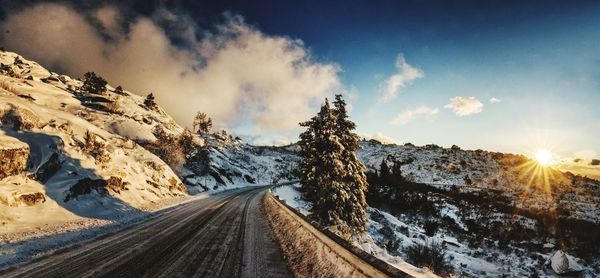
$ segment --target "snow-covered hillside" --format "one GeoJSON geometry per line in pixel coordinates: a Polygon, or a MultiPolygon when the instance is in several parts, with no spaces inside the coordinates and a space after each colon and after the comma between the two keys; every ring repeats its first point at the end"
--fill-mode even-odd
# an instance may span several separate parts
{"type": "MultiPolygon", "coordinates": [[[[75,95],[82,82],[66,76],[49,72],[35,62],[29,61],[12,52],[0,52],[1,71],[0,78],[0,118],[2,125],[0,131],[1,149],[6,152],[16,149],[26,150],[13,159],[27,161],[22,165],[13,165],[9,175],[0,181],[0,221],[3,233],[8,232],[26,231],[34,227],[55,222],[76,221],[83,219],[108,219],[127,212],[139,210],[152,203],[164,198],[184,195],[187,191],[177,176],[167,165],[154,155],[130,139],[152,140],[152,128],[157,125],[176,132],[180,129],[171,118],[162,112],[150,111],[140,106],[144,98],[124,92],[122,96],[109,87],[107,92],[102,95],[75,95]]],[[[2,172],[8,171],[3,167],[2,172]]]]}
{"type": "MultiPolygon", "coordinates": [[[[383,199],[369,201],[368,218],[368,235],[357,244],[366,251],[392,264],[402,264],[404,260],[414,263],[411,248],[437,243],[444,251],[447,262],[455,275],[470,277],[517,277],[536,276],[557,277],[550,265],[552,255],[560,250],[576,256],[586,275],[597,275],[600,271],[597,237],[600,230],[600,182],[549,168],[536,170],[536,165],[524,156],[483,151],[462,150],[457,147],[447,149],[432,145],[424,146],[383,144],[376,141],[360,141],[361,148],[357,155],[370,171],[378,171],[383,160],[389,165],[400,164],[402,176],[412,183],[383,199]]],[[[298,185],[277,188],[274,193],[306,215],[311,205],[299,200],[298,185]]],[[[376,190],[371,183],[371,190],[376,190]]]]}
{"type": "Polygon", "coordinates": [[[144,104],[144,97],[106,85],[106,91],[97,93],[82,92],[83,81],[48,71],[38,64],[11,52],[0,52],[0,142],[0,154],[2,162],[0,170],[0,227],[3,235],[30,231],[36,227],[51,231],[52,227],[74,223],[73,229],[95,223],[99,220],[113,220],[132,213],[136,213],[159,207],[163,204],[181,201],[186,196],[208,190],[221,190],[235,186],[254,185],[270,183],[294,158],[284,148],[257,147],[249,145],[223,132],[203,136],[193,135],[197,149],[190,151],[182,165],[169,165],[145,146],[157,141],[156,130],[161,130],[166,134],[179,135],[185,130],[157,105],[150,107],[144,104]],[[204,152],[208,159],[198,162],[204,152]]]}
{"type": "Polygon", "coordinates": [[[370,171],[374,171],[378,169],[382,161],[386,160],[390,165],[397,163],[401,164],[402,175],[409,180],[418,183],[422,183],[442,189],[456,189],[462,192],[484,191],[491,192],[498,192],[510,199],[515,207],[523,209],[554,210],[559,206],[569,211],[569,217],[600,223],[600,182],[595,180],[556,170],[550,167],[540,168],[532,161],[524,156],[478,150],[462,150],[455,146],[451,148],[444,148],[434,145],[424,146],[385,144],[372,140],[360,142],[361,147],[357,155],[370,171]]]}

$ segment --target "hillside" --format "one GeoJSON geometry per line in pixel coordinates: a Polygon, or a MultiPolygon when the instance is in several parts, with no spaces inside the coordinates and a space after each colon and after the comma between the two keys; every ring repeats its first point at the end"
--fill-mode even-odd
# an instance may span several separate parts
{"type": "Polygon", "coordinates": [[[358,155],[369,170],[374,171],[378,169],[383,159],[391,165],[398,162],[401,166],[402,176],[413,182],[425,184],[436,188],[449,190],[454,189],[463,192],[472,192],[479,191],[496,192],[501,196],[510,199],[512,205],[519,209],[534,209],[544,211],[553,211],[560,207],[562,212],[568,213],[568,217],[594,222],[600,222],[600,207],[596,205],[600,202],[600,182],[567,172],[562,172],[551,167],[541,167],[523,155],[509,154],[479,150],[462,150],[455,146],[451,148],[442,148],[435,145],[417,146],[410,144],[403,145],[383,144],[376,141],[363,141],[358,155]]]}
{"type": "MultiPolygon", "coordinates": [[[[426,256],[418,257],[415,246],[438,246],[443,252],[446,264],[436,261],[433,267],[437,274],[451,272],[462,277],[519,277],[539,275],[549,277],[557,277],[550,265],[551,257],[559,250],[573,256],[580,266],[592,277],[600,272],[597,238],[600,234],[600,182],[550,168],[541,168],[524,156],[483,151],[462,150],[458,147],[444,148],[433,145],[422,146],[385,144],[373,140],[360,142],[361,149],[356,154],[368,169],[369,191],[367,195],[369,224],[367,237],[357,242],[362,249],[392,264],[400,264],[404,261],[423,266],[426,256]],[[382,160],[391,168],[395,165],[399,165],[401,176],[379,177],[382,160]]],[[[275,193],[306,215],[310,206],[299,199],[298,185],[278,188],[275,193]]]]}
{"type": "Polygon", "coordinates": [[[143,96],[107,84],[105,92],[92,93],[84,91],[84,81],[48,71],[40,65],[11,52],[0,52],[0,158],[0,226],[2,230],[0,237],[9,241],[76,230],[86,227],[97,227],[142,216],[153,210],[188,199],[192,195],[206,191],[213,192],[235,187],[270,183],[289,160],[289,151],[280,148],[258,147],[249,145],[223,131],[203,136],[188,133],[192,148],[178,158],[171,155],[169,147],[177,148],[185,129],[177,124],[158,104],[147,105],[143,96]],[[164,142],[165,138],[176,141],[164,142]]]}

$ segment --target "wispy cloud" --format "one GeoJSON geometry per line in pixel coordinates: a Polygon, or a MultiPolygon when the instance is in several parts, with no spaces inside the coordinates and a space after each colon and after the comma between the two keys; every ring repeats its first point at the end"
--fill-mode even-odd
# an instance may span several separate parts
{"type": "Polygon", "coordinates": [[[460,117],[480,113],[483,109],[484,104],[474,97],[468,97],[456,96],[450,99],[450,103],[444,106],[446,108],[452,109],[456,115],[460,117]]]}
{"type": "Polygon", "coordinates": [[[393,99],[398,95],[399,90],[407,86],[417,79],[425,76],[422,70],[411,65],[407,63],[403,55],[399,54],[396,60],[395,66],[398,72],[388,78],[382,85],[382,90],[380,99],[384,101],[393,99]]]}
{"type": "Polygon", "coordinates": [[[502,100],[495,97],[493,97],[489,99],[489,103],[490,103],[492,104],[501,102],[502,100]]]}
{"type": "Polygon", "coordinates": [[[415,108],[405,110],[400,113],[393,119],[392,118],[391,124],[396,125],[402,125],[406,124],[415,119],[419,117],[425,117],[427,118],[438,113],[439,113],[439,109],[426,106],[420,106],[415,108]]]}

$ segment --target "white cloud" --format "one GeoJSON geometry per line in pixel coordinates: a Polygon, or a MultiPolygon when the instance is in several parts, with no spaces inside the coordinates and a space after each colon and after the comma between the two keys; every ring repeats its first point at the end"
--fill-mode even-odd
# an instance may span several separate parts
{"type": "Polygon", "coordinates": [[[407,63],[403,55],[399,54],[396,60],[396,65],[397,73],[389,77],[382,86],[383,88],[380,99],[383,101],[391,100],[391,99],[395,98],[399,90],[407,86],[417,79],[425,76],[422,70],[414,67],[407,63]]]}
{"type": "Polygon", "coordinates": [[[480,113],[483,109],[483,104],[477,99],[473,97],[468,97],[456,96],[450,99],[451,102],[444,107],[448,108],[453,110],[455,114],[461,117],[464,116],[480,113]]]}
{"type": "Polygon", "coordinates": [[[122,85],[126,89],[142,95],[152,92],[156,95],[158,103],[180,123],[189,126],[196,111],[205,111],[214,118],[216,128],[232,128],[244,124],[253,125],[255,134],[260,134],[264,131],[279,131],[290,134],[298,130],[298,122],[308,119],[316,110],[325,97],[341,90],[342,86],[338,76],[340,69],[336,64],[316,62],[301,41],[282,36],[269,36],[246,24],[241,17],[231,16],[213,32],[198,40],[192,36],[196,27],[189,24],[184,28],[175,24],[168,32],[179,31],[187,44],[185,48],[173,45],[162,28],[156,22],[160,20],[171,22],[179,20],[188,21],[190,17],[178,15],[160,9],[151,18],[140,17],[130,23],[122,21],[121,11],[112,6],[106,6],[89,14],[83,14],[64,4],[40,4],[9,15],[0,25],[0,30],[10,30],[0,34],[0,41],[6,48],[14,50],[27,57],[76,77],[88,71],[96,71],[113,85],[122,85]],[[92,24],[92,20],[103,27],[100,31],[92,24]],[[110,35],[110,40],[104,39],[100,32],[110,35]]]}
{"type": "Polygon", "coordinates": [[[439,113],[439,109],[435,108],[431,108],[427,106],[421,106],[411,109],[405,110],[400,113],[393,119],[392,118],[391,124],[396,125],[404,125],[418,117],[422,116],[429,117],[438,113],[439,113]]]}
{"type": "Polygon", "coordinates": [[[502,100],[495,97],[493,97],[489,99],[489,102],[492,103],[492,104],[501,102],[502,100]]]}
{"type": "Polygon", "coordinates": [[[360,136],[366,140],[376,140],[384,144],[396,144],[396,141],[390,137],[386,136],[379,132],[375,132],[377,133],[369,134],[363,134],[360,136]]]}

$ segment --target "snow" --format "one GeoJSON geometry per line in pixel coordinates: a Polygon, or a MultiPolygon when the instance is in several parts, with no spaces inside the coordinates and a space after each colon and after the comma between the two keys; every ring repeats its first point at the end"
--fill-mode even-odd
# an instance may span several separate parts
{"type": "Polygon", "coordinates": [[[551,258],[551,266],[554,271],[558,274],[565,274],[571,272],[578,272],[583,270],[583,268],[572,255],[567,254],[560,250],[557,250],[551,258]]]}
{"type": "MultiPolygon", "coordinates": [[[[531,274],[532,269],[538,269],[538,273],[542,274],[548,277],[553,277],[552,270],[542,265],[544,261],[550,258],[550,254],[531,253],[521,248],[510,248],[506,250],[499,247],[492,247],[474,248],[449,233],[440,230],[432,236],[427,236],[422,227],[414,222],[412,218],[401,219],[387,212],[369,206],[367,211],[369,219],[366,236],[354,243],[367,252],[399,268],[407,267],[405,249],[414,244],[424,244],[428,242],[437,242],[443,244],[446,251],[446,257],[454,269],[455,275],[470,277],[492,276],[523,277],[531,274]],[[385,226],[389,226],[400,242],[400,247],[392,254],[380,245],[386,237],[379,232],[385,226]],[[383,217],[374,217],[375,213],[383,217]]],[[[272,193],[303,214],[307,216],[310,205],[300,199],[299,184],[274,188],[272,193]]],[[[463,222],[458,208],[452,204],[446,203],[439,207],[440,217],[447,216],[453,219],[461,229],[468,230],[463,222]]],[[[545,248],[553,248],[549,245],[544,244],[545,248]]],[[[527,222],[527,218],[522,220],[527,222]]]]}
{"type": "Polygon", "coordinates": [[[152,132],[149,128],[142,126],[139,123],[132,119],[120,119],[109,124],[111,132],[132,140],[138,141],[151,142],[155,141],[156,139],[152,132]]]}
{"type": "Polygon", "coordinates": [[[281,200],[285,201],[286,204],[292,207],[297,209],[298,211],[304,215],[308,215],[310,207],[309,204],[301,200],[299,188],[300,190],[300,185],[301,184],[297,183],[292,185],[280,186],[273,189],[272,190],[273,195],[277,197],[281,200]]]}
{"type": "MultiPolygon", "coordinates": [[[[136,143],[156,141],[152,131],[156,126],[174,134],[180,134],[184,129],[159,108],[155,111],[142,108],[144,97],[125,91],[126,95],[117,95],[109,85],[107,94],[101,96],[117,103],[117,111],[107,112],[86,107],[72,92],[81,85],[81,81],[49,72],[37,63],[21,58],[24,64],[12,65],[19,77],[10,77],[0,74],[0,83],[7,85],[10,90],[0,89],[0,118],[10,111],[16,111],[33,128],[17,131],[5,126],[0,127],[0,148],[26,147],[30,148],[30,166],[28,172],[0,179],[0,266],[78,241],[88,239],[103,233],[117,230],[152,215],[160,208],[231,189],[287,181],[294,178],[284,175],[300,159],[295,153],[299,146],[275,147],[252,146],[223,132],[195,138],[209,153],[210,160],[207,171],[198,171],[189,165],[173,170],[159,158],[136,143]],[[84,177],[107,179],[113,176],[118,177],[128,184],[128,190],[103,196],[94,191],[67,202],[63,201],[71,186],[84,177]],[[100,163],[79,148],[87,130],[93,133],[105,144],[110,158],[110,163],[100,163]],[[62,166],[56,174],[44,183],[28,178],[55,153],[59,153],[62,166]],[[18,195],[42,192],[46,198],[45,202],[27,206],[16,199],[18,195]],[[189,192],[171,191],[168,187],[172,180],[185,183],[189,192]],[[50,76],[60,81],[41,81],[50,76]]],[[[522,157],[490,152],[440,148],[432,145],[424,146],[382,144],[375,141],[361,141],[357,156],[369,170],[377,169],[383,159],[400,163],[403,175],[412,181],[442,189],[454,188],[460,192],[493,191],[511,199],[517,208],[551,211],[558,205],[568,211],[571,218],[600,224],[600,183],[552,170],[553,191],[540,194],[540,189],[523,179],[524,170],[518,167],[522,157]]],[[[543,243],[548,239],[538,239],[539,252],[527,250],[519,246],[499,247],[497,243],[471,247],[464,237],[471,234],[465,222],[476,218],[478,211],[463,211],[457,205],[446,200],[435,200],[440,219],[448,217],[463,231],[456,233],[441,230],[429,237],[424,232],[422,218],[406,213],[392,213],[369,207],[368,235],[357,244],[366,251],[396,266],[405,264],[406,253],[404,249],[413,244],[434,241],[444,244],[453,267],[458,275],[470,277],[491,276],[528,276],[533,268],[547,276],[554,275],[549,266],[543,267],[541,262],[555,256],[557,264],[566,258],[571,267],[570,255],[551,256],[557,242],[543,243]],[[401,242],[398,250],[387,251],[380,242],[385,238],[379,231],[387,225],[401,242]]],[[[306,216],[311,206],[300,199],[299,184],[274,188],[273,193],[306,216]]],[[[528,218],[494,212],[490,216],[501,221],[507,217],[526,227],[534,227],[536,222],[528,218]]],[[[11,65],[19,55],[9,52],[0,52],[0,62],[11,65]]],[[[590,268],[581,262],[581,267],[590,268]]]]}
{"type": "MultiPolygon", "coordinates": [[[[80,81],[51,73],[34,62],[20,58],[24,63],[12,65],[14,71],[20,74],[22,78],[0,75],[0,82],[11,85],[11,91],[0,89],[0,116],[10,111],[16,111],[21,120],[32,124],[32,128],[18,131],[4,126],[0,128],[0,143],[4,148],[13,145],[28,146],[30,150],[29,166],[26,174],[8,177],[0,181],[0,195],[4,201],[0,203],[0,236],[8,236],[65,223],[84,223],[116,219],[125,213],[137,213],[145,206],[186,194],[182,192],[171,192],[165,187],[156,188],[149,184],[148,179],[159,185],[168,185],[171,179],[181,182],[176,174],[156,156],[133,143],[130,139],[153,140],[152,129],[155,125],[162,125],[175,132],[182,129],[167,115],[148,111],[138,105],[144,98],[137,96],[119,96],[110,92],[104,97],[116,99],[123,113],[109,113],[84,107],[71,90],[82,85],[80,81]],[[128,190],[106,197],[93,193],[68,202],[63,201],[70,186],[85,177],[107,179],[112,176],[119,177],[128,184],[128,190]],[[111,159],[110,163],[99,163],[92,157],[82,152],[78,146],[88,130],[93,133],[104,143],[111,159]],[[59,171],[43,184],[28,177],[30,173],[35,173],[55,152],[63,164],[59,171]],[[29,193],[42,193],[47,197],[45,202],[27,206],[17,203],[13,197],[29,193]],[[151,118],[151,125],[133,120],[136,115],[151,118]],[[55,76],[59,81],[40,81],[49,76],[55,76]],[[24,79],[29,75],[33,76],[33,80],[24,79]],[[158,166],[159,170],[149,166],[158,166]]],[[[10,52],[0,52],[0,62],[11,65],[18,55],[10,52]]],[[[82,229],[89,224],[81,224],[82,229]]]]}

